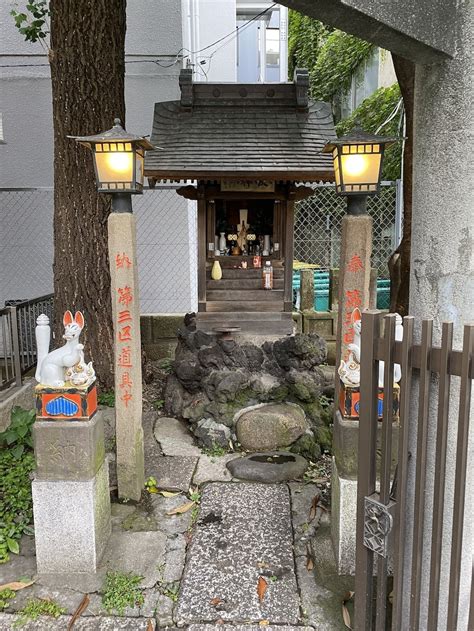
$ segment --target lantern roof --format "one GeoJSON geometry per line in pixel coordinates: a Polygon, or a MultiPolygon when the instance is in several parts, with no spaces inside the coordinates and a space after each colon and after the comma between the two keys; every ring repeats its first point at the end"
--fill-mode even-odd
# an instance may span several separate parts
{"type": "Polygon", "coordinates": [[[400,140],[400,138],[394,137],[387,137],[367,132],[357,125],[349,132],[343,136],[330,141],[326,144],[322,150],[325,153],[331,153],[334,148],[346,145],[371,144],[389,145],[400,140]]]}
{"type": "Polygon", "coordinates": [[[141,147],[145,150],[155,149],[156,147],[149,142],[145,137],[132,134],[126,131],[122,126],[120,118],[115,118],[113,127],[106,131],[96,135],[84,136],[68,136],[69,138],[73,138],[80,144],[89,148],[98,143],[111,142],[133,143],[141,147]]]}

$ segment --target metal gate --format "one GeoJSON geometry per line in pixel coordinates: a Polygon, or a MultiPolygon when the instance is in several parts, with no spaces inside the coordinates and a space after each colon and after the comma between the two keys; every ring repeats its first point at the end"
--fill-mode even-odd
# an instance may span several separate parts
{"type": "MultiPolygon", "coordinates": [[[[472,380],[474,376],[474,325],[464,326],[463,351],[452,351],[453,323],[443,323],[441,347],[432,346],[433,320],[423,320],[421,327],[421,344],[413,344],[414,317],[404,317],[404,335],[402,343],[395,341],[395,314],[385,316],[383,337],[381,333],[382,316],[380,312],[370,311],[362,314],[360,409],[357,507],[356,579],[355,590],[355,630],[360,631],[374,630],[415,631],[420,629],[457,631],[458,627],[460,582],[465,507],[472,503],[472,497],[466,499],[465,493],[472,380]],[[453,376],[459,378],[459,401],[455,460],[447,462],[448,420],[450,409],[450,383],[453,376]],[[393,422],[393,383],[394,363],[400,364],[402,372],[400,388],[398,459],[395,470],[391,461],[393,422]],[[443,544],[450,547],[447,623],[441,627],[438,617],[440,593],[441,556],[443,544]],[[434,468],[434,491],[429,514],[425,511],[428,470],[428,431],[436,423],[436,450],[431,463],[434,468]],[[377,455],[378,401],[378,363],[384,361],[384,402],[381,426],[382,440],[381,453],[377,455]],[[429,592],[424,591],[422,578],[423,548],[430,545],[429,592]],[[446,484],[447,465],[455,471],[453,504],[447,503],[446,484]],[[408,469],[410,456],[415,456],[415,474],[414,493],[407,493],[408,469]],[[448,543],[442,529],[447,511],[451,511],[452,524],[451,537],[448,543]],[[420,624],[420,601],[428,596],[427,623],[420,624]],[[409,432],[416,428],[416,452],[409,454],[409,432]],[[430,401],[434,395],[437,401],[437,412],[430,415],[430,401]],[[411,549],[406,547],[411,532],[411,549]],[[417,401],[417,413],[413,415],[413,408],[417,401]]],[[[474,613],[471,582],[471,601],[468,629],[474,629],[474,613]]]]}

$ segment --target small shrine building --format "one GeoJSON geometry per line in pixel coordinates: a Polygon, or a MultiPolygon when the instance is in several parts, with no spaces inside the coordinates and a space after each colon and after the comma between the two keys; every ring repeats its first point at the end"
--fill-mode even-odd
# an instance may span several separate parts
{"type": "Polygon", "coordinates": [[[159,181],[184,182],[176,192],[187,199],[198,200],[198,301],[197,328],[209,332],[222,328],[240,327],[242,334],[286,335],[293,332],[292,309],[292,286],[294,202],[313,194],[310,183],[334,180],[332,156],[321,151],[325,144],[336,137],[330,105],[324,102],[308,100],[309,80],[307,70],[296,70],[294,83],[249,84],[192,82],[192,69],[182,69],[180,76],[181,100],[155,103],[151,141],[157,148],[146,153],[145,173],[152,188],[159,181]],[[272,290],[263,289],[261,268],[271,260],[274,281],[272,290]],[[211,270],[216,259],[222,268],[222,279],[213,280],[211,270]]]}

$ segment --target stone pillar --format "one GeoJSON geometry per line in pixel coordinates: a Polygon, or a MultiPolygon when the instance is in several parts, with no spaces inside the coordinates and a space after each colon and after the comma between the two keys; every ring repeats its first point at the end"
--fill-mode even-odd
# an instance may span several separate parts
{"type": "MultiPolygon", "coordinates": [[[[411,250],[410,314],[418,318],[434,318],[434,344],[439,344],[442,321],[454,321],[454,348],[460,350],[464,323],[472,322],[474,287],[474,247],[472,145],[474,126],[473,90],[474,62],[474,5],[469,2],[460,2],[457,8],[457,48],[455,58],[435,65],[416,67],[415,94],[412,246],[411,250]]],[[[441,569],[438,630],[446,631],[448,599],[451,519],[455,469],[453,465],[456,450],[457,404],[459,393],[459,380],[453,377],[451,385],[445,503],[444,542],[441,569]]],[[[467,631],[468,624],[471,566],[474,549],[474,513],[472,502],[474,491],[474,427],[471,420],[470,450],[466,486],[466,501],[463,540],[464,544],[457,631],[467,631]]],[[[428,436],[427,460],[429,464],[425,496],[425,511],[428,533],[424,540],[430,541],[432,499],[434,491],[434,459],[436,434],[437,400],[433,396],[430,400],[429,418],[433,419],[428,436]]],[[[427,628],[430,545],[423,546],[423,573],[420,629],[427,628]]],[[[409,439],[409,450],[413,456],[409,459],[408,502],[412,501],[415,490],[415,468],[416,438],[414,430],[409,439]]],[[[410,561],[412,554],[411,530],[407,529],[405,574],[410,577],[410,561]]],[[[415,429],[418,399],[414,398],[411,407],[413,415],[411,422],[415,429]]],[[[406,517],[409,524],[413,517],[410,512],[406,517]]],[[[401,627],[408,628],[408,621],[404,620],[401,627]]]]}
{"type": "MultiPolygon", "coordinates": [[[[351,319],[352,311],[357,307],[361,310],[369,308],[369,290],[371,274],[372,230],[372,217],[364,215],[344,215],[342,222],[342,230],[339,283],[338,319],[336,345],[336,371],[342,357],[346,360],[348,353],[348,344],[354,340],[354,333],[351,319]]],[[[337,566],[340,573],[354,573],[357,487],[357,480],[348,472],[349,468],[343,466],[344,462],[353,462],[354,455],[349,441],[336,443],[339,428],[345,423],[338,411],[340,390],[338,377],[336,372],[334,433],[333,444],[337,448],[338,458],[333,460],[332,483],[333,492],[332,507],[332,537],[337,566]]],[[[352,433],[358,434],[358,422],[348,421],[352,433]]]]}
{"type": "Polygon", "coordinates": [[[361,215],[357,216],[345,215],[342,220],[341,254],[340,259],[339,282],[339,304],[337,337],[338,355],[336,359],[336,366],[338,366],[341,358],[346,358],[348,353],[347,346],[354,340],[354,333],[351,321],[351,315],[354,308],[367,309],[369,305],[369,289],[371,268],[370,261],[372,250],[372,218],[368,215],[361,215]]]}
{"type": "Polygon", "coordinates": [[[105,458],[103,421],[100,411],[89,420],[85,421],[65,420],[36,420],[33,428],[36,465],[35,478],[32,483],[33,506],[35,529],[36,556],[38,573],[95,573],[111,531],[108,466],[105,458]]]}
{"type": "Polygon", "coordinates": [[[109,253],[111,276],[111,286],[115,347],[115,406],[118,492],[120,497],[139,500],[144,486],[144,453],[142,419],[142,384],[139,298],[136,253],[136,230],[135,217],[129,212],[112,213],[108,219],[109,253]]]}
{"type": "Polygon", "coordinates": [[[370,276],[369,289],[369,309],[376,309],[377,303],[377,280],[378,272],[377,268],[371,268],[370,276]]]}
{"type": "Polygon", "coordinates": [[[314,269],[300,269],[300,311],[314,310],[314,269]]]}

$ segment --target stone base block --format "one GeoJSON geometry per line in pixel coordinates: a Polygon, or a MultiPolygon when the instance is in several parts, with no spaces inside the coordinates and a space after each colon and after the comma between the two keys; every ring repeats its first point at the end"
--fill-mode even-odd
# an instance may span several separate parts
{"type": "Polygon", "coordinates": [[[97,571],[98,565],[111,531],[109,484],[107,463],[105,461],[93,479],[82,481],[67,481],[35,479],[32,484],[33,503],[37,565],[38,573],[93,573],[97,571]]]}
{"type": "Polygon", "coordinates": [[[72,481],[77,480],[88,480],[96,475],[104,460],[105,454],[103,418],[102,412],[100,411],[89,421],[64,420],[46,421],[37,419],[33,427],[35,457],[36,461],[36,479],[72,481]]]}
{"type": "Polygon", "coordinates": [[[349,479],[341,476],[334,458],[333,462],[331,486],[332,490],[331,509],[331,532],[337,570],[339,575],[355,575],[356,528],[357,488],[357,479],[349,479]]]}

